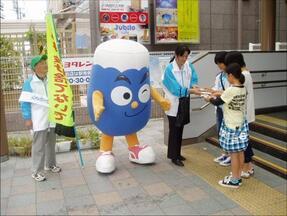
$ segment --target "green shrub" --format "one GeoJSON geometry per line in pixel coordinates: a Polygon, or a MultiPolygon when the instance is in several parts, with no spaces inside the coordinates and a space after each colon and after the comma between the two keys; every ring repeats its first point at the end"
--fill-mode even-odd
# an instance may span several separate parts
{"type": "Polygon", "coordinates": [[[19,137],[8,137],[8,142],[9,154],[11,155],[15,155],[23,157],[26,156],[31,156],[32,140],[32,138],[28,136],[23,136],[19,137]]]}

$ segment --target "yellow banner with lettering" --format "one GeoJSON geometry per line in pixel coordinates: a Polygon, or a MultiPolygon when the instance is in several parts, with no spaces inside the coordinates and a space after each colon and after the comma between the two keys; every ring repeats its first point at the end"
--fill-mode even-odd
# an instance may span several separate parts
{"type": "Polygon", "coordinates": [[[200,38],[199,17],[199,1],[197,0],[179,0],[177,1],[178,19],[178,41],[181,42],[187,42],[198,43],[200,42],[200,38]]]}
{"type": "Polygon", "coordinates": [[[46,35],[47,39],[48,69],[48,90],[49,112],[49,119],[51,122],[58,123],[65,126],[70,127],[74,126],[74,122],[72,114],[73,108],[73,96],[72,91],[66,76],[62,62],[60,53],[58,45],[58,41],[57,34],[51,13],[46,16],[46,35]]]}

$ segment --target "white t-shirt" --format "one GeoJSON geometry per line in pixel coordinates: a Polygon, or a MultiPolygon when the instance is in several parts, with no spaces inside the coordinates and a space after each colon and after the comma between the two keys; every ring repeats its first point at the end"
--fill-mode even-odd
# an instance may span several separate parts
{"type": "Polygon", "coordinates": [[[253,81],[251,75],[249,71],[246,70],[242,71],[242,73],[245,77],[244,87],[245,86],[247,90],[247,109],[246,118],[249,124],[250,123],[255,121],[255,115],[254,98],[253,81]]]}
{"type": "Polygon", "coordinates": [[[236,86],[231,86],[225,90],[221,96],[221,99],[225,102],[223,105],[223,111],[224,121],[227,127],[234,129],[241,126],[244,120],[245,116],[246,96],[246,88],[243,86],[240,87],[236,86]]]}

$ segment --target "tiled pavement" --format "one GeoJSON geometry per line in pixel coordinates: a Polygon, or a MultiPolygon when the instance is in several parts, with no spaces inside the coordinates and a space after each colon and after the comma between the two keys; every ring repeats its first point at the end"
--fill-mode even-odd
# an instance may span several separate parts
{"type": "Polygon", "coordinates": [[[116,137],[114,143],[114,151],[117,163],[117,169],[113,174],[105,175],[97,173],[94,166],[98,152],[94,150],[82,151],[85,164],[84,168],[79,167],[79,159],[77,151],[57,155],[57,160],[63,171],[59,174],[47,173],[47,182],[35,182],[31,177],[30,168],[31,158],[10,157],[8,161],[1,163],[1,215],[15,215],[19,214],[34,215],[145,215],[245,215],[250,213],[215,189],[200,177],[185,168],[176,167],[166,159],[166,147],[163,143],[163,120],[151,120],[148,124],[139,134],[140,143],[152,144],[157,155],[156,164],[147,166],[134,164],[128,161],[127,154],[127,146],[123,137],[116,137]]]}

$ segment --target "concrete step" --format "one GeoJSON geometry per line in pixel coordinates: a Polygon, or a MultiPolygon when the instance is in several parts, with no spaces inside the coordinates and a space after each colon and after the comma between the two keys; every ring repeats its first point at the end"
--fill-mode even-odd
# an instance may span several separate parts
{"type": "Polygon", "coordinates": [[[282,160],[287,161],[287,143],[265,135],[259,133],[253,132],[255,131],[250,131],[250,142],[252,145],[252,147],[257,149],[261,151],[271,155],[282,160]]]}
{"type": "Polygon", "coordinates": [[[272,137],[279,140],[287,142],[287,130],[284,128],[277,126],[274,124],[266,122],[260,121],[256,121],[250,124],[250,130],[259,133],[264,134],[264,135],[272,137]]]}
{"type": "MultiPolygon", "coordinates": [[[[252,149],[254,150],[254,154],[253,159],[254,163],[263,168],[269,171],[286,179],[287,179],[287,172],[286,165],[286,161],[282,160],[279,158],[277,158],[264,152],[258,151],[260,150],[252,149]]],[[[218,138],[216,137],[210,137],[206,139],[206,141],[216,146],[220,147],[218,138]]]]}

